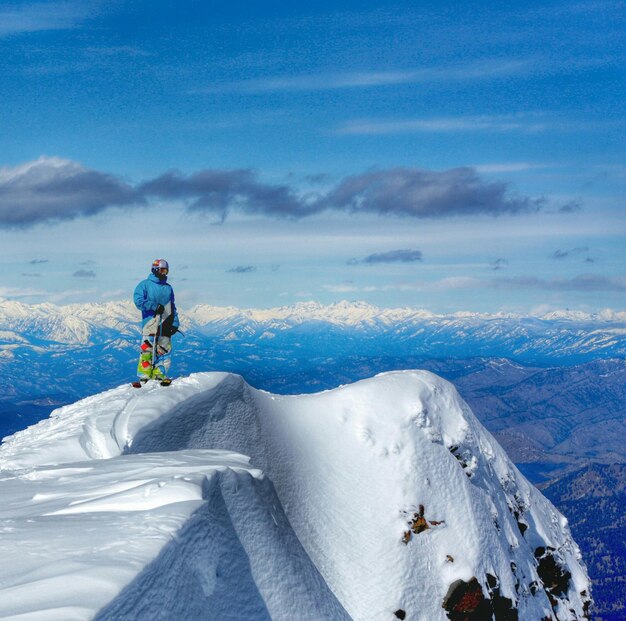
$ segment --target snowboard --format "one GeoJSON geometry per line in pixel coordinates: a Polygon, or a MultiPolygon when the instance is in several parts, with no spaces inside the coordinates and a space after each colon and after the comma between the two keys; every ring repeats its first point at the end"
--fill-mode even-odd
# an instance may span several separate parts
{"type": "Polygon", "coordinates": [[[157,381],[162,386],[170,386],[173,380],[169,378],[164,378],[160,380],[156,379],[154,380],[138,381],[134,381],[131,385],[135,388],[140,388],[149,381],[157,381]]]}

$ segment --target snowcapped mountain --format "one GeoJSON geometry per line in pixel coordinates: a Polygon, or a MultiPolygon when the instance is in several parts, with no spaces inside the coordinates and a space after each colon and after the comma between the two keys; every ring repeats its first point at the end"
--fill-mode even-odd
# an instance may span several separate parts
{"type": "Polygon", "coordinates": [[[251,388],[238,376],[226,373],[203,373],[180,379],[168,388],[150,384],[139,391],[125,385],[57,410],[50,418],[7,439],[0,448],[0,551],[0,619],[134,621],[174,618],[186,621],[205,619],[389,620],[396,618],[418,621],[584,619],[590,602],[588,578],[564,517],[524,478],[449,383],[426,370],[387,373],[326,392],[294,396],[277,395],[251,388]]]}
{"type": "Polygon", "coordinates": [[[568,359],[579,362],[594,357],[614,357],[626,355],[626,312],[605,311],[597,314],[567,311],[555,312],[540,316],[524,316],[503,313],[491,314],[460,312],[448,315],[437,315],[428,311],[406,307],[402,308],[382,309],[363,302],[344,302],[328,305],[310,302],[266,310],[239,310],[231,307],[222,309],[204,305],[195,306],[187,315],[192,327],[205,335],[217,337],[225,335],[227,339],[254,342],[278,338],[278,342],[290,337],[304,339],[313,331],[316,335],[325,330],[335,340],[358,339],[360,348],[375,349],[383,339],[386,346],[398,351],[414,352],[417,346],[427,356],[481,355],[488,356],[501,356],[536,362],[568,359]]]}
{"type": "MultiPolygon", "coordinates": [[[[409,321],[456,319],[467,320],[511,319],[518,320],[525,316],[512,313],[501,313],[491,314],[462,311],[447,315],[439,315],[426,310],[407,307],[384,309],[361,301],[349,302],[345,300],[334,304],[326,305],[311,301],[298,303],[292,306],[285,306],[265,310],[259,309],[244,310],[233,307],[217,307],[206,305],[198,305],[190,310],[189,317],[202,326],[220,320],[230,320],[234,318],[262,323],[266,323],[273,320],[289,325],[293,325],[310,321],[322,321],[345,326],[380,325],[395,325],[400,322],[409,321]]],[[[591,314],[580,311],[555,311],[541,315],[527,316],[535,319],[589,322],[597,321],[606,322],[626,322],[626,312],[616,312],[608,309],[599,313],[591,314]]]]}
{"type": "Polygon", "coordinates": [[[75,304],[63,306],[44,304],[28,305],[20,302],[0,299],[0,343],[17,335],[36,344],[40,341],[54,342],[60,344],[85,345],[108,339],[113,333],[117,336],[136,334],[138,330],[132,325],[137,323],[137,312],[132,302],[111,302],[100,304],[75,304]]]}
{"type": "MultiPolygon", "coordinates": [[[[371,352],[380,350],[414,354],[417,349],[426,357],[465,356],[498,356],[538,363],[550,361],[581,362],[595,358],[625,357],[626,353],[626,312],[607,311],[593,315],[566,311],[538,317],[507,314],[490,315],[464,312],[447,315],[436,315],[427,311],[410,308],[382,309],[363,302],[343,302],[324,306],[314,302],[262,310],[201,305],[180,312],[183,330],[196,340],[217,339],[226,342],[244,342],[250,346],[269,345],[274,348],[315,340],[332,354],[337,350],[353,349],[371,352]]],[[[39,347],[87,347],[116,341],[122,344],[138,336],[138,313],[130,301],[95,304],[56,306],[49,304],[27,305],[16,301],[0,300],[0,359],[13,359],[17,352],[39,347]]]]}

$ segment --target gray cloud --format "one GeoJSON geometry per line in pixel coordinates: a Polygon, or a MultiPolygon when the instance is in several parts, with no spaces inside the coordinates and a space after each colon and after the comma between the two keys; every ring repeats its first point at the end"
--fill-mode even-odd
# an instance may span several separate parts
{"type": "Polygon", "coordinates": [[[41,274],[39,273],[21,273],[21,276],[24,277],[41,277],[41,274]]]}
{"type": "Polygon", "coordinates": [[[422,252],[418,250],[400,249],[381,253],[370,254],[362,259],[351,259],[347,262],[349,265],[362,264],[393,263],[409,263],[422,261],[423,257],[422,252]]]}
{"type": "Polygon", "coordinates": [[[234,267],[226,271],[229,273],[248,273],[256,271],[256,267],[251,265],[245,266],[240,266],[242,265],[234,267]]]}
{"type": "Polygon", "coordinates": [[[319,202],[326,208],[358,213],[377,213],[383,215],[406,216],[420,218],[438,218],[459,215],[487,214],[494,215],[510,214],[539,210],[546,200],[516,196],[511,193],[507,184],[482,180],[473,168],[456,168],[441,172],[412,168],[398,168],[384,171],[370,172],[349,177],[343,180],[319,202]]]}
{"type": "Polygon", "coordinates": [[[0,169],[0,226],[11,227],[26,227],[36,223],[71,219],[81,216],[93,215],[110,206],[123,206],[144,202],[132,187],[110,175],[87,169],[74,162],[57,158],[42,157],[37,160],[11,169],[0,169]]]}
{"type": "Polygon", "coordinates": [[[224,221],[230,209],[234,208],[247,213],[259,213],[279,217],[299,217],[307,215],[312,211],[307,208],[306,201],[296,195],[289,186],[266,184],[258,180],[257,175],[254,171],[246,169],[228,170],[212,170],[206,169],[186,177],[177,171],[171,171],[141,185],[138,189],[142,194],[162,199],[190,201],[187,207],[190,211],[216,213],[224,221]]]}
{"type": "Polygon", "coordinates": [[[297,219],[328,211],[348,213],[370,213],[395,217],[432,218],[484,214],[493,216],[538,211],[548,202],[544,199],[516,195],[507,183],[483,180],[474,168],[457,168],[444,171],[433,171],[415,168],[398,168],[364,173],[347,177],[328,190],[303,194],[290,185],[264,183],[255,171],[247,169],[224,170],[205,169],[187,176],[174,170],[135,186],[112,175],[87,169],[72,161],[43,157],[35,161],[10,169],[0,169],[0,227],[26,227],[42,222],[51,222],[96,214],[110,206],[131,207],[161,200],[181,202],[190,212],[215,214],[223,222],[231,211],[281,218],[297,219]]]}
{"type": "Polygon", "coordinates": [[[304,177],[307,182],[314,184],[320,184],[328,182],[330,178],[331,178],[329,174],[325,173],[316,173],[318,174],[307,175],[304,177]]]}
{"type": "Polygon", "coordinates": [[[502,269],[508,265],[508,261],[506,259],[502,258],[497,258],[496,260],[491,263],[491,265],[492,269],[496,271],[502,269]]]}
{"type": "Polygon", "coordinates": [[[511,214],[539,210],[546,201],[542,198],[536,199],[514,195],[506,183],[485,181],[471,168],[458,168],[440,172],[413,168],[398,168],[389,170],[369,172],[348,177],[324,194],[309,194],[301,197],[290,187],[283,185],[269,185],[258,180],[256,173],[249,170],[205,170],[186,177],[177,172],[170,172],[140,186],[139,191],[144,195],[164,199],[173,199],[189,201],[188,207],[190,211],[214,213],[225,219],[230,209],[279,217],[300,218],[329,210],[352,213],[375,213],[383,215],[423,218],[436,218],[460,215],[486,214],[491,215],[511,214]]]}
{"type": "Polygon", "coordinates": [[[33,259],[29,262],[31,265],[44,264],[49,262],[49,260],[47,259],[33,259]]]}
{"type": "Polygon", "coordinates": [[[82,269],[75,271],[72,275],[73,277],[82,278],[92,278],[96,277],[96,273],[91,270],[87,270],[82,269]]]}
{"type": "Polygon", "coordinates": [[[556,259],[563,259],[572,256],[577,256],[588,252],[589,248],[586,246],[582,247],[576,247],[571,249],[565,250],[557,249],[551,256],[551,258],[556,259]]]}
{"type": "Polygon", "coordinates": [[[580,200],[575,200],[568,203],[562,205],[557,208],[557,213],[572,213],[581,210],[582,204],[580,200]]]}
{"type": "Polygon", "coordinates": [[[497,288],[515,288],[534,289],[558,291],[578,291],[582,292],[605,291],[626,291],[626,278],[622,277],[609,277],[598,275],[588,274],[584,274],[571,278],[543,279],[531,276],[525,277],[506,278],[496,279],[489,282],[491,286],[497,288]]]}

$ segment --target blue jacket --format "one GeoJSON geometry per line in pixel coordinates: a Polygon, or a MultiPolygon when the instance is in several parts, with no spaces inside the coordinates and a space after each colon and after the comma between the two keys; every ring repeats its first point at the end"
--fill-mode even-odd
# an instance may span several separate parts
{"type": "Polygon", "coordinates": [[[151,273],[148,278],[140,282],[135,289],[134,294],[134,302],[137,308],[142,311],[142,326],[154,316],[154,312],[159,304],[165,307],[171,302],[171,313],[169,317],[164,319],[164,335],[167,335],[167,328],[179,328],[179,320],[175,304],[175,299],[173,289],[165,280],[161,280],[155,275],[151,273]]]}

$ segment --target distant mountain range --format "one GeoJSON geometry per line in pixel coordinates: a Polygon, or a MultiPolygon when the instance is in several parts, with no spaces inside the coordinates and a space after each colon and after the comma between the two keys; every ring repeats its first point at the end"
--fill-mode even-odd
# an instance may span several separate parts
{"type": "Polygon", "coordinates": [[[593,595],[595,602],[595,618],[604,621],[623,621],[626,617],[626,598],[624,586],[626,575],[626,515],[624,509],[626,505],[626,464],[607,465],[592,464],[540,487],[545,495],[568,517],[570,527],[580,547],[589,572],[593,580],[593,595]]]}
{"type": "MultiPolygon", "coordinates": [[[[264,310],[200,305],[180,312],[183,328],[193,335],[218,338],[223,341],[243,340],[252,344],[267,343],[294,335],[305,338],[311,335],[318,339],[318,346],[328,346],[328,336],[358,337],[359,347],[377,349],[378,339],[384,339],[385,346],[433,357],[442,357],[461,354],[505,357],[527,362],[580,362],[592,359],[626,356],[626,312],[607,311],[595,314],[567,311],[531,316],[461,312],[448,315],[439,315],[413,308],[382,309],[363,302],[344,302],[326,305],[310,302],[264,310]]],[[[25,346],[40,346],[46,343],[83,346],[105,343],[136,336],[138,332],[138,313],[130,301],[60,306],[49,304],[29,305],[14,301],[0,300],[0,354],[9,357],[13,351],[25,346]]]]}

